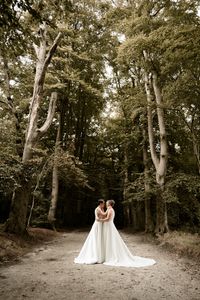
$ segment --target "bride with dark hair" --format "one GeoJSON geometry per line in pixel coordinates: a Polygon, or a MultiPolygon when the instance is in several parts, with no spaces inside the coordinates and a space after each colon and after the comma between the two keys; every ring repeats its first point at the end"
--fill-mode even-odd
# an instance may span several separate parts
{"type": "Polygon", "coordinates": [[[104,199],[99,199],[98,201],[98,205],[95,210],[95,220],[91,229],[80,252],[78,256],[79,257],[76,257],[74,261],[75,263],[84,264],[89,264],[102,263],[104,260],[103,242],[102,239],[103,235],[102,232],[103,224],[99,221],[104,218],[105,218],[106,214],[104,211],[105,203],[104,199]]]}
{"type": "Polygon", "coordinates": [[[99,206],[95,210],[95,221],[89,234],[80,252],[78,257],[74,261],[75,263],[86,264],[103,263],[106,265],[114,266],[135,267],[143,267],[152,265],[156,263],[155,260],[132,255],[128,248],[122,239],[113,222],[115,216],[115,212],[113,208],[115,201],[113,200],[109,200],[106,202],[107,210],[105,214],[103,209],[105,202],[100,202],[99,206]]]}

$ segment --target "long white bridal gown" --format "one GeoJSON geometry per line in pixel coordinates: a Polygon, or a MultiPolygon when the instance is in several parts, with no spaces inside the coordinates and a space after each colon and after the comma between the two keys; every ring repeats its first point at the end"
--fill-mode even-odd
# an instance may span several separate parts
{"type": "Polygon", "coordinates": [[[102,222],[100,222],[96,221],[100,216],[100,209],[98,206],[95,210],[95,221],[86,239],[84,244],[78,256],[79,257],[76,257],[74,261],[75,263],[84,264],[89,264],[102,263],[104,260],[103,248],[102,229],[103,225],[102,222]]]}
{"type": "Polygon", "coordinates": [[[103,223],[103,240],[104,240],[103,244],[105,245],[104,262],[105,265],[115,266],[132,267],[143,267],[152,265],[156,263],[155,260],[141,257],[137,256],[133,256],[122,239],[117,230],[113,222],[115,214],[114,210],[112,208],[108,208],[111,210],[111,216],[110,220],[103,223]]]}

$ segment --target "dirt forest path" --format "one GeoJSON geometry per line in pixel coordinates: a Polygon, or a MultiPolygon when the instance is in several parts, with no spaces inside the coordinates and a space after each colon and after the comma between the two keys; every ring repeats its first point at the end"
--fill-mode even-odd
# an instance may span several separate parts
{"type": "Polygon", "coordinates": [[[88,300],[92,299],[99,300],[121,299],[128,300],[159,300],[163,299],[176,300],[200,300],[200,278],[199,267],[195,263],[188,259],[178,258],[175,254],[165,250],[147,241],[145,236],[137,234],[121,233],[124,240],[133,254],[135,255],[153,258],[157,261],[157,265],[141,268],[110,267],[99,264],[93,265],[79,265],[73,263],[74,257],[76,257],[87,235],[87,232],[74,231],[63,233],[52,241],[46,243],[27,254],[17,263],[10,265],[4,266],[0,268],[0,300],[7,300],[31,299],[38,300],[88,300]]]}

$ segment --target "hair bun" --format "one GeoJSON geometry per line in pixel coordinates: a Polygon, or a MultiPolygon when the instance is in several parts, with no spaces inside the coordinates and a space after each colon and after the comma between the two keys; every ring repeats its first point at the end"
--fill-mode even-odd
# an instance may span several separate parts
{"type": "Polygon", "coordinates": [[[113,200],[108,200],[109,204],[113,207],[115,205],[115,201],[113,200]]]}

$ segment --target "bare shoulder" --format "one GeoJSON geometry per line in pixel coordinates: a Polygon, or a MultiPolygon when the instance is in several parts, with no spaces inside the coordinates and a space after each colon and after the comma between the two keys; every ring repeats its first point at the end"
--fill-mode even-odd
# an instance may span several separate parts
{"type": "Polygon", "coordinates": [[[113,208],[109,208],[108,211],[109,216],[110,215],[113,214],[114,211],[113,208]]]}

